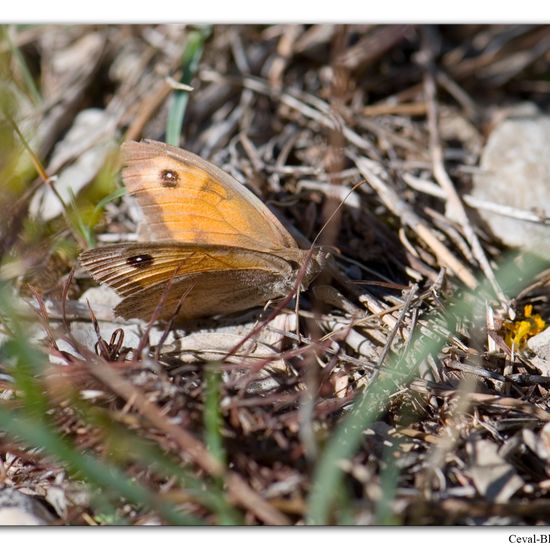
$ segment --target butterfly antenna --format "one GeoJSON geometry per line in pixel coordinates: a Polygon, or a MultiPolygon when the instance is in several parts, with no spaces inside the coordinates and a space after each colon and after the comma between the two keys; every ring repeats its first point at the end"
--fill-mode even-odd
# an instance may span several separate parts
{"type": "Polygon", "coordinates": [[[332,213],[320,229],[312,243],[313,247],[317,242],[323,232],[331,222],[340,209],[343,207],[346,201],[353,192],[359,187],[365,183],[367,183],[367,180],[363,179],[353,186],[338,206],[332,213]]]}

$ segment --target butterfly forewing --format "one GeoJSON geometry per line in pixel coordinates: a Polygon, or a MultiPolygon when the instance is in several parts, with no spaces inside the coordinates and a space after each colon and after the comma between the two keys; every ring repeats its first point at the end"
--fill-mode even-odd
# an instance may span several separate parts
{"type": "Polygon", "coordinates": [[[130,194],[135,196],[143,212],[145,220],[145,234],[150,241],[173,240],[190,243],[213,244],[233,246],[263,250],[295,248],[296,242],[265,205],[252,193],[226,173],[192,153],[157,142],[149,141],[144,143],[126,142],[122,147],[123,180],[130,194]]]}

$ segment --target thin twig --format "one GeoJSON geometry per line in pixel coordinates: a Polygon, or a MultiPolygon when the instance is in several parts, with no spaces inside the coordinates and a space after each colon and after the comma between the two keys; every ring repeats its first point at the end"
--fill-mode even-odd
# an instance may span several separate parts
{"type": "Polygon", "coordinates": [[[434,176],[447,195],[447,199],[453,212],[457,217],[463,229],[466,238],[472,248],[473,253],[485,276],[489,281],[502,306],[507,310],[508,299],[500,287],[479,240],[470,222],[463,204],[445,168],[438,127],[438,109],[436,97],[436,88],[434,74],[433,47],[429,35],[429,31],[425,29],[424,34],[425,45],[422,51],[422,59],[425,67],[424,78],[424,90],[428,107],[428,124],[430,135],[430,146],[434,176]]]}

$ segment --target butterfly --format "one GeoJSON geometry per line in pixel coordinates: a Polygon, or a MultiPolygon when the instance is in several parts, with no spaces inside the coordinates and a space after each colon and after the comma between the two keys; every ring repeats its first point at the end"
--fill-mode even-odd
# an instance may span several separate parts
{"type": "Polygon", "coordinates": [[[148,140],[142,142],[128,141],[121,146],[122,178],[129,194],[136,198],[144,217],[142,232],[146,240],[142,242],[114,244],[85,251],[80,256],[81,265],[98,281],[114,288],[122,298],[114,313],[123,317],[149,319],[156,310],[160,319],[188,320],[242,311],[288,295],[296,289],[298,276],[303,277],[301,283],[305,289],[324,267],[328,254],[324,248],[300,249],[295,240],[263,202],[229,174],[191,152],[159,142],[148,140]]]}

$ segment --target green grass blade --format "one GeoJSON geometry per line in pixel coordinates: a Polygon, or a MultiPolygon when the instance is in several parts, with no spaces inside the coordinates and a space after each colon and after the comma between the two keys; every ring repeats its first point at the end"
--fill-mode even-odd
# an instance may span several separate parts
{"type": "MultiPolygon", "coordinates": [[[[191,31],[188,37],[185,49],[182,56],[182,75],[180,82],[184,84],[190,85],[193,77],[196,73],[205,43],[211,31],[210,26],[205,26],[197,30],[191,31]]],[[[183,121],[189,98],[189,92],[184,90],[175,90],[172,94],[167,123],[166,134],[166,143],[177,146],[179,142],[183,126],[183,121]]]]}
{"type": "Polygon", "coordinates": [[[0,29],[0,38],[4,38],[8,45],[12,57],[17,64],[25,87],[31,99],[36,105],[40,105],[42,102],[42,98],[24,56],[19,48],[14,43],[10,35],[10,29],[5,26],[0,29]]]}
{"type": "MultiPolygon", "coordinates": [[[[205,402],[204,409],[205,441],[208,449],[215,458],[222,464],[226,464],[226,456],[221,433],[223,422],[220,407],[221,394],[220,390],[222,379],[221,371],[213,365],[206,369],[205,376],[205,402]]],[[[242,523],[242,521],[234,509],[226,505],[219,510],[220,514],[220,524],[225,525],[233,525],[242,523]]],[[[219,479],[217,483],[218,490],[223,487],[223,480],[219,479]]]]}
{"type": "Polygon", "coordinates": [[[220,394],[221,374],[219,370],[210,366],[205,373],[205,397],[204,420],[206,431],[205,438],[207,447],[214,457],[223,464],[225,464],[226,458],[221,435],[222,420],[220,410],[220,394]]]}

